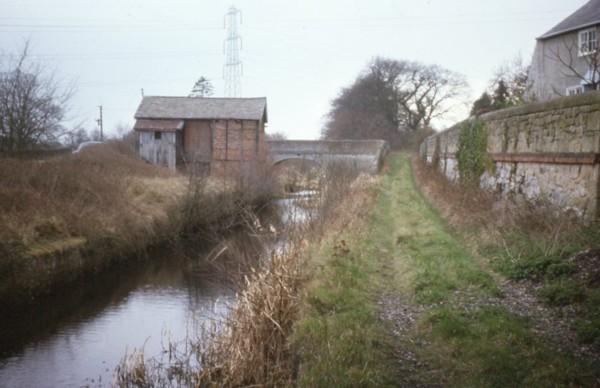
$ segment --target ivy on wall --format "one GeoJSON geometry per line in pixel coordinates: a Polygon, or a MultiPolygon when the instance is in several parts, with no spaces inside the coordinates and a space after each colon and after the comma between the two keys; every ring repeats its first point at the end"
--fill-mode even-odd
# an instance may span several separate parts
{"type": "Polygon", "coordinates": [[[481,176],[492,163],[487,152],[487,132],[484,122],[479,119],[465,121],[459,130],[457,157],[458,166],[461,182],[469,185],[478,184],[481,176]]]}

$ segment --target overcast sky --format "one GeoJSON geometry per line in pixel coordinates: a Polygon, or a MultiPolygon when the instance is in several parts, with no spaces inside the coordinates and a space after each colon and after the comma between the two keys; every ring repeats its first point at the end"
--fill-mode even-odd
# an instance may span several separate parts
{"type": "MultiPolygon", "coordinates": [[[[146,95],[187,95],[196,80],[203,75],[213,81],[216,96],[223,96],[223,16],[232,4],[242,10],[243,64],[242,95],[246,97],[267,96],[269,119],[268,132],[282,132],[291,138],[318,138],[331,101],[343,87],[351,83],[370,59],[377,55],[438,64],[465,75],[471,86],[473,97],[480,95],[497,66],[519,54],[529,62],[537,37],[584,4],[586,0],[381,0],[358,1],[346,0],[239,0],[235,1],[197,0],[0,0],[0,51],[6,54],[17,51],[29,38],[33,59],[44,63],[62,79],[75,85],[76,90],[70,114],[73,122],[83,122],[87,129],[96,129],[97,105],[104,106],[105,131],[112,132],[118,123],[131,124],[143,89],[146,95]]],[[[465,112],[458,109],[449,121],[462,119],[465,112]]]]}

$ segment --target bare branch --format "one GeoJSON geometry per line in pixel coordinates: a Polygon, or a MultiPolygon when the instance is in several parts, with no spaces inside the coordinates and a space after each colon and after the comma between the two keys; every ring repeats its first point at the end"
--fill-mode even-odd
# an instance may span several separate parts
{"type": "MultiPolygon", "coordinates": [[[[580,80],[582,85],[586,85],[593,89],[598,89],[600,85],[600,51],[596,48],[593,52],[583,55],[579,55],[579,45],[577,41],[572,39],[563,38],[561,42],[563,46],[550,49],[550,54],[545,55],[545,58],[556,62],[561,66],[560,71],[563,76],[576,78],[580,80]],[[583,66],[580,65],[583,61],[583,66]]],[[[552,86],[554,93],[561,94],[554,86],[552,86]]]]}
{"type": "Polygon", "coordinates": [[[7,152],[13,152],[31,148],[44,143],[56,142],[66,131],[61,124],[64,118],[67,103],[74,92],[70,89],[61,89],[53,74],[49,74],[38,64],[30,63],[28,59],[29,51],[29,42],[25,42],[24,47],[15,60],[8,57],[3,57],[0,66],[3,70],[0,74],[0,151],[7,152]]]}

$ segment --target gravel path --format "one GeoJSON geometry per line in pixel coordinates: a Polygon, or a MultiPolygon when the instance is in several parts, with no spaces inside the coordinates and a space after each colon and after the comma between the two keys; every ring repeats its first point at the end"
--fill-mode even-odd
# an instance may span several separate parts
{"type": "Polygon", "coordinates": [[[380,319],[386,322],[390,325],[393,335],[399,339],[399,345],[393,350],[398,363],[401,379],[398,383],[400,387],[414,387],[418,388],[433,387],[439,387],[443,385],[423,381],[437,379],[439,382],[439,371],[434,370],[431,365],[424,361],[419,359],[417,355],[411,350],[426,345],[426,342],[422,339],[411,336],[410,333],[425,308],[411,303],[401,296],[397,294],[388,293],[380,297],[378,303],[380,315],[380,319]]]}

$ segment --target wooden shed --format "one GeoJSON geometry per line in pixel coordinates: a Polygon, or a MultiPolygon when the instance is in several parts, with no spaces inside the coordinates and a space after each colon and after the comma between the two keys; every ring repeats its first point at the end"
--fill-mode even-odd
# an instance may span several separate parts
{"type": "Polygon", "coordinates": [[[134,129],[139,135],[139,153],[142,158],[152,163],[175,169],[192,163],[204,165],[213,173],[223,173],[228,166],[237,167],[241,164],[262,163],[266,157],[264,128],[267,121],[266,98],[213,98],[191,97],[161,97],[149,96],[143,98],[135,114],[136,123],[134,129]]]}

